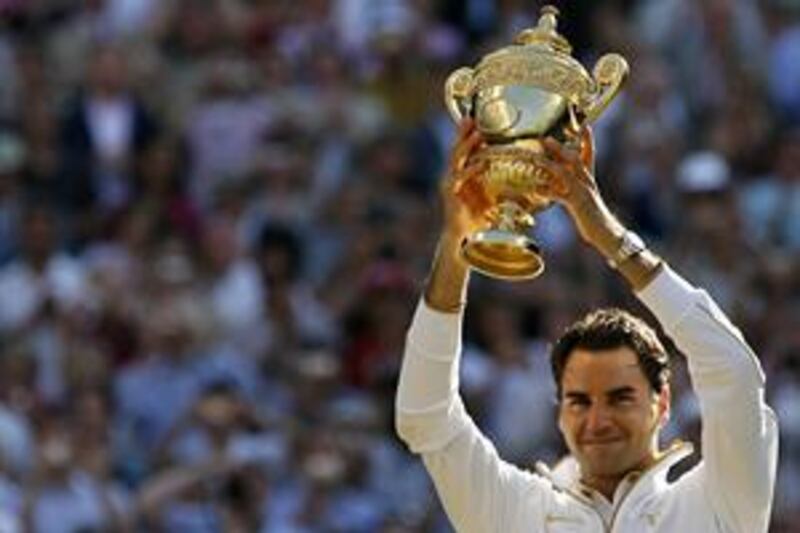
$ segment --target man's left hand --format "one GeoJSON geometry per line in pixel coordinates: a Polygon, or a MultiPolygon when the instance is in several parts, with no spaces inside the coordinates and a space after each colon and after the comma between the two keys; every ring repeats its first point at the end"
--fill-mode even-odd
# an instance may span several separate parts
{"type": "Polygon", "coordinates": [[[537,192],[554,200],[563,205],[572,218],[580,235],[584,241],[596,248],[604,247],[608,229],[616,223],[604,202],[597,185],[594,174],[595,158],[595,145],[591,128],[587,126],[581,130],[575,142],[561,143],[549,137],[543,140],[544,153],[539,162],[549,175],[547,182],[541,185],[537,192]]]}

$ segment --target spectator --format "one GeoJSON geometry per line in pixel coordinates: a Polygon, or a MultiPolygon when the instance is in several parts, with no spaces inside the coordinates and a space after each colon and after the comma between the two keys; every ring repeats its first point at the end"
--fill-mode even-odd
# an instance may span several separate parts
{"type": "Polygon", "coordinates": [[[95,206],[102,212],[112,212],[127,206],[133,197],[133,171],[143,151],[153,141],[156,126],[153,118],[130,91],[127,57],[119,46],[106,45],[93,49],[85,89],[67,108],[62,130],[63,168],[62,184],[69,207],[85,214],[88,207],[95,206]]]}

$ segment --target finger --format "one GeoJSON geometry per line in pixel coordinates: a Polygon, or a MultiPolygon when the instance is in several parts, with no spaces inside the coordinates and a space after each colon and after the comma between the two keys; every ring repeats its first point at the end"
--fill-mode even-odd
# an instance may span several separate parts
{"type": "Polygon", "coordinates": [[[450,158],[451,163],[457,159],[457,153],[466,140],[472,133],[474,130],[474,122],[470,117],[466,117],[459,123],[455,141],[452,146],[450,158]]]}
{"type": "Polygon", "coordinates": [[[584,184],[592,186],[594,184],[595,156],[595,146],[593,134],[590,127],[586,126],[581,129],[577,143],[576,149],[571,152],[577,158],[574,163],[573,169],[573,173],[576,180],[584,184]]]}
{"type": "Polygon", "coordinates": [[[482,215],[493,206],[481,182],[479,175],[475,175],[461,183],[461,187],[455,195],[464,206],[468,208],[472,216],[482,215]]]}
{"type": "Polygon", "coordinates": [[[470,117],[466,117],[461,120],[458,127],[457,136],[457,142],[465,138],[474,130],[475,126],[475,121],[470,117]]]}
{"type": "Polygon", "coordinates": [[[456,174],[454,176],[452,183],[453,190],[457,194],[463,185],[465,183],[470,180],[475,179],[487,172],[488,168],[488,162],[479,162],[468,166],[456,174]]]}
{"type": "Polygon", "coordinates": [[[582,162],[557,163],[550,167],[550,171],[559,177],[565,186],[565,194],[569,194],[569,189],[572,184],[578,184],[591,185],[594,181],[592,172],[584,166],[582,162]]]}
{"type": "Polygon", "coordinates": [[[562,154],[568,163],[578,169],[583,163],[581,159],[581,143],[580,139],[571,139],[562,145],[561,150],[562,150],[562,154]]]}
{"type": "Polygon", "coordinates": [[[449,194],[452,198],[457,198],[461,203],[470,207],[475,211],[475,207],[479,210],[488,207],[488,199],[479,173],[474,173],[458,183],[449,194]]]}
{"type": "Polygon", "coordinates": [[[541,180],[536,186],[536,192],[544,196],[551,197],[563,197],[569,194],[570,189],[565,176],[568,171],[563,165],[551,161],[543,160],[537,163],[542,170],[543,175],[541,180]]]}
{"type": "Polygon", "coordinates": [[[544,154],[551,160],[561,163],[567,162],[567,159],[561,144],[551,137],[547,137],[541,142],[544,149],[544,154]]]}
{"type": "Polygon", "coordinates": [[[462,171],[458,173],[457,177],[457,181],[460,182],[471,178],[475,176],[480,175],[488,171],[489,167],[489,163],[485,161],[477,161],[479,162],[474,162],[465,167],[462,171]]]}
{"type": "Polygon", "coordinates": [[[581,160],[586,167],[591,169],[594,165],[596,151],[596,147],[593,132],[590,126],[585,126],[580,133],[580,144],[581,160]]]}
{"type": "Polygon", "coordinates": [[[580,137],[575,136],[571,136],[563,142],[560,142],[551,137],[546,137],[544,140],[545,152],[554,154],[557,159],[571,163],[580,162],[580,148],[581,142],[580,137]]]}
{"type": "Polygon", "coordinates": [[[467,137],[459,141],[454,149],[453,156],[451,163],[453,170],[459,171],[467,165],[469,158],[473,155],[477,148],[481,146],[484,141],[482,134],[476,129],[471,131],[467,137]]]}
{"type": "Polygon", "coordinates": [[[479,130],[475,129],[472,132],[466,140],[465,143],[465,151],[468,158],[470,157],[484,144],[485,140],[482,134],[479,130]]]}

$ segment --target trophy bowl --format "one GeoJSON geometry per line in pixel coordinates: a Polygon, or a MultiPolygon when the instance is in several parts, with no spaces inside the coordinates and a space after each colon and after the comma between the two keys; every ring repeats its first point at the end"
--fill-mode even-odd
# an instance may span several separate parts
{"type": "Polygon", "coordinates": [[[534,214],[547,208],[553,201],[536,193],[537,187],[550,178],[539,162],[543,154],[542,139],[549,136],[563,142],[575,141],[581,128],[595,120],[612,101],[623,85],[629,71],[627,61],[619,54],[606,54],[599,59],[590,75],[582,65],[571,56],[571,44],[556,30],[558,11],[554,6],[543,6],[537,26],[518,33],[511,45],[484,56],[474,68],[462,67],[450,74],[445,84],[445,103],[453,119],[458,122],[467,116],[473,119],[488,143],[473,157],[486,163],[487,170],[480,178],[480,185],[492,206],[488,211],[489,227],[470,235],[462,245],[462,254],[473,269],[492,277],[509,280],[531,279],[543,273],[544,263],[540,248],[528,235],[535,222],[534,214]]]}

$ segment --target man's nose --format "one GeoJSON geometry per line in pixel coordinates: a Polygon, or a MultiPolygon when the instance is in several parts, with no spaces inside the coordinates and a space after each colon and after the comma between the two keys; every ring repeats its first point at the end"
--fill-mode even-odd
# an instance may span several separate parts
{"type": "Polygon", "coordinates": [[[606,406],[596,403],[589,408],[586,421],[586,429],[589,434],[600,434],[606,432],[611,426],[611,420],[610,413],[606,406]]]}

